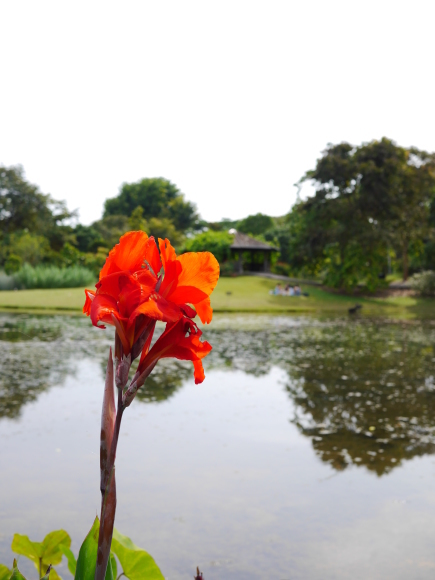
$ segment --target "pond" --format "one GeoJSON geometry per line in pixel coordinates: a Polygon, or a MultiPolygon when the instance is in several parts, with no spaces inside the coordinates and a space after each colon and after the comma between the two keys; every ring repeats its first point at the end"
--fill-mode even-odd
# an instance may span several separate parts
{"type": "MultiPolygon", "coordinates": [[[[435,574],[435,326],[432,321],[397,323],[370,319],[219,315],[203,333],[214,349],[205,362],[206,381],[195,386],[190,363],[162,360],[123,418],[117,463],[118,502],[116,527],[153,555],[168,580],[190,579],[198,564],[207,580],[324,579],[429,579],[435,574]]],[[[75,554],[99,510],[99,423],[105,367],[114,332],[94,329],[86,318],[1,314],[0,319],[0,470],[0,562],[11,565],[10,542],[15,531],[40,541],[48,531],[64,527],[72,537],[75,554]]],[[[65,563],[57,569],[65,579],[70,577],[65,563]]],[[[22,560],[23,571],[34,577],[34,570],[22,560]]]]}

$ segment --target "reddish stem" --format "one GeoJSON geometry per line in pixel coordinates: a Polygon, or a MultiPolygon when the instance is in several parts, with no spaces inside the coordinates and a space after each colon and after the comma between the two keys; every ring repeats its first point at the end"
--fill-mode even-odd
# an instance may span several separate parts
{"type": "Polygon", "coordinates": [[[110,550],[115,518],[116,504],[116,493],[115,472],[114,467],[117,447],[123,413],[125,408],[122,402],[122,389],[118,389],[118,403],[113,436],[110,451],[107,459],[106,478],[101,488],[102,498],[100,524],[98,543],[97,562],[95,576],[95,580],[104,580],[110,555],[110,550]]]}

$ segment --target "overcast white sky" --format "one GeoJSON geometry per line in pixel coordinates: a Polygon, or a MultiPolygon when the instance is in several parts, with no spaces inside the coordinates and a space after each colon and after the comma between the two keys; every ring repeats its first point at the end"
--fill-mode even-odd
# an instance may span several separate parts
{"type": "Polygon", "coordinates": [[[115,196],[122,182],[161,175],[175,183],[206,219],[239,218],[258,212],[282,216],[297,198],[293,184],[313,165],[327,144],[345,140],[356,144],[386,135],[400,144],[435,151],[434,1],[345,0],[295,1],[267,0],[88,1],[0,0],[1,27],[0,38],[0,164],[22,164],[29,180],[57,199],[65,199],[70,209],[79,208],[81,223],[89,223],[101,216],[104,199],[115,196]]]}

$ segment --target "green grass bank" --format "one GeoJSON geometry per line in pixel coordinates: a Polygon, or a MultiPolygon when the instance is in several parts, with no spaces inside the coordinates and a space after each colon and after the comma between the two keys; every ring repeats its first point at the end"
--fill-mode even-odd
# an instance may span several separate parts
{"type": "MultiPolygon", "coordinates": [[[[435,318],[435,300],[410,296],[371,297],[347,296],[329,292],[321,288],[312,286],[301,287],[309,293],[309,297],[272,296],[268,293],[277,283],[273,280],[258,277],[244,276],[235,278],[221,278],[212,296],[212,306],[216,312],[289,313],[347,313],[348,308],[358,303],[364,305],[360,315],[379,316],[398,319],[427,318],[435,318]]],[[[80,313],[84,302],[83,288],[67,289],[46,289],[11,291],[0,291],[0,310],[11,312],[54,313],[67,313],[76,314],[80,313]]]]}

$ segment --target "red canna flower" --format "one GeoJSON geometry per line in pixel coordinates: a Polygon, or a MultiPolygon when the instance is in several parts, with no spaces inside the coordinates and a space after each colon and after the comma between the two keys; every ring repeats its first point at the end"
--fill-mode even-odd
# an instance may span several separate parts
{"type": "Polygon", "coordinates": [[[128,406],[133,399],[137,391],[143,384],[157,363],[159,359],[172,357],[182,360],[188,360],[193,361],[195,382],[197,384],[202,382],[205,377],[201,360],[211,351],[212,347],[207,341],[201,342],[200,339],[202,332],[193,321],[186,317],[182,317],[178,322],[167,325],[165,332],[161,335],[152,348],[148,351],[151,340],[144,347],[137,371],[132,381],[123,398],[123,402],[124,406],[128,406]]]}
{"type": "MultiPolygon", "coordinates": [[[[159,249],[154,239],[141,231],[126,233],[111,251],[101,271],[95,291],[85,290],[86,297],[83,312],[90,317],[93,325],[103,329],[107,323],[115,326],[115,377],[111,352],[108,361],[102,416],[100,444],[100,486],[102,501],[95,579],[101,580],[105,578],[110,551],[116,506],[115,457],[123,412],[160,359],[170,357],[193,361],[195,382],[200,384],[204,379],[202,360],[211,350],[210,343],[200,340],[202,333],[192,319],[198,314],[203,323],[209,323],[212,318],[210,295],[216,285],[219,275],[219,264],[210,252],[187,253],[178,257],[169,241],[159,239],[159,249]],[[151,343],[157,320],[166,322],[166,329],[151,349],[151,343]],[[128,378],[131,362],[140,355],[140,360],[136,374],[127,389],[128,378]],[[113,385],[114,377],[118,390],[118,403],[115,416],[113,385]]],[[[198,569],[198,579],[202,577],[198,569]]]]}
{"type": "Polygon", "coordinates": [[[212,318],[210,295],[216,285],[219,275],[219,264],[210,252],[187,253],[177,257],[174,249],[168,240],[159,240],[159,250],[153,237],[148,237],[144,231],[126,233],[110,252],[96,285],[96,291],[85,290],[86,298],[83,312],[88,315],[95,326],[105,328],[104,324],[114,325],[116,329],[115,358],[117,366],[116,385],[123,388],[126,384],[131,361],[142,353],[140,368],[142,375],[151,365],[151,352],[154,366],[159,358],[173,356],[194,362],[196,383],[204,379],[202,368],[199,344],[209,345],[207,353],[212,349],[208,343],[199,343],[201,333],[191,319],[198,315],[203,323],[209,323],[212,318]],[[174,329],[185,327],[191,344],[189,349],[182,340],[179,347],[168,354],[157,355],[154,346],[145,362],[157,319],[167,323],[167,329],[158,342],[169,336],[178,341],[179,336],[174,329]]]}

